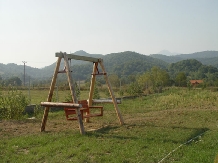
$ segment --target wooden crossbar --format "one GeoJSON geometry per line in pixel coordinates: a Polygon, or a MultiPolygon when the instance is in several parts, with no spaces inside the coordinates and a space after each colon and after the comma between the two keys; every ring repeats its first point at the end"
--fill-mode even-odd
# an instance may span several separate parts
{"type": "MultiPolygon", "coordinates": [[[[111,99],[93,99],[92,102],[95,103],[113,103],[113,100],[111,99]]],[[[121,100],[117,99],[116,100],[117,104],[121,104],[121,100]]]]}
{"type": "Polygon", "coordinates": [[[41,102],[41,106],[50,107],[61,107],[76,108],[80,108],[83,106],[81,104],[69,103],[64,103],[50,102],[41,102]]]}
{"type": "Polygon", "coordinates": [[[68,59],[83,60],[83,61],[96,62],[100,62],[103,60],[101,58],[97,58],[91,57],[81,56],[73,54],[68,54],[61,52],[59,52],[54,54],[56,55],[54,56],[64,58],[64,55],[62,54],[66,54],[68,59]]]}

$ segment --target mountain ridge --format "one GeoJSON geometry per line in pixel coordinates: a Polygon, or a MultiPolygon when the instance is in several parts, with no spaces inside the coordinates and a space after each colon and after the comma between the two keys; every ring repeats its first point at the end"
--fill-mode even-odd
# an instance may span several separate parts
{"type": "Polygon", "coordinates": [[[214,67],[218,68],[218,51],[203,51],[201,52],[197,52],[189,54],[180,54],[173,56],[168,56],[160,54],[151,54],[150,56],[154,58],[160,59],[168,63],[175,63],[183,60],[190,59],[195,59],[206,65],[216,66],[214,67]]]}
{"type": "MultiPolygon", "coordinates": [[[[127,75],[132,74],[132,71],[139,73],[140,73],[147,70],[153,66],[157,66],[162,67],[162,68],[167,67],[167,63],[158,59],[153,58],[145,55],[134,52],[128,51],[117,53],[113,53],[105,55],[97,54],[90,54],[84,51],[80,51],[82,50],[72,53],[77,55],[101,58],[103,59],[106,70],[110,73],[114,73],[115,69],[117,73],[127,75]],[[125,67],[126,71],[119,73],[119,71],[125,67]],[[132,61],[134,61],[134,65],[132,66],[131,67],[132,61]],[[119,66],[122,65],[121,67],[119,66]]],[[[32,78],[36,78],[40,79],[51,78],[53,74],[56,63],[54,63],[50,65],[40,69],[27,66],[26,67],[26,75],[32,76],[30,77],[32,78]]],[[[19,65],[13,64],[11,67],[8,63],[8,65],[0,64],[1,77],[2,75],[4,79],[10,76],[19,76],[22,80],[23,72],[23,65],[19,65]]],[[[78,75],[79,76],[83,78],[85,77],[78,73],[81,71],[88,73],[90,72],[87,70],[82,70],[83,68],[87,69],[92,70],[92,64],[88,62],[84,61],[76,60],[72,60],[70,63],[71,67],[72,65],[73,70],[76,74],[76,79],[78,75]],[[80,67],[80,69],[77,68],[80,67]],[[86,65],[88,64],[89,66],[86,65]]],[[[60,69],[64,68],[64,64],[62,59],[62,62],[60,66],[60,69]]]]}
{"type": "Polygon", "coordinates": [[[168,56],[172,56],[180,54],[181,53],[171,52],[167,50],[163,50],[159,52],[156,54],[160,54],[168,56]]]}
{"type": "MultiPolygon", "coordinates": [[[[87,56],[91,57],[102,58],[104,62],[105,67],[108,73],[112,74],[123,75],[139,74],[144,72],[152,68],[153,66],[157,66],[166,70],[170,63],[175,63],[187,59],[195,59],[206,65],[211,65],[218,68],[218,51],[208,51],[198,52],[190,54],[181,54],[173,56],[167,56],[160,54],[153,54],[148,56],[136,52],[128,51],[121,52],[117,53],[112,53],[104,55],[100,54],[90,54],[82,50],[80,50],[73,53],[72,54],[83,56],[87,56]],[[208,58],[212,56],[214,58],[208,58]]],[[[35,80],[44,80],[49,79],[52,77],[56,63],[50,65],[40,69],[31,67],[26,65],[26,76],[31,78],[35,80]]],[[[76,78],[85,79],[87,75],[90,75],[92,70],[92,63],[86,62],[87,61],[71,60],[71,64],[74,74],[73,74],[76,78]]],[[[0,76],[3,78],[7,78],[11,76],[17,76],[23,79],[23,65],[17,65],[12,63],[5,65],[0,62],[0,76]]],[[[65,67],[62,61],[60,68],[61,70],[65,67]]]]}

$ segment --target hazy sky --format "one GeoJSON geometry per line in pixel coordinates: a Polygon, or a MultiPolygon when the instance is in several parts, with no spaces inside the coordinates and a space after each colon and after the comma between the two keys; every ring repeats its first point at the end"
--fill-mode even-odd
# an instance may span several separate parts
{"type": "Polygon", "coordinates": [[[92,54],[106,54],[125,51],[133,51],[147,55],[157,53],[163,50],[180,53],[190,53],[209,50],[218,50],[218,0],[0,0],[0,63],[10,63],[23,64],[22,61],[27,61],[27,66],[38,67],[42,67],[47,66],[56,61],[55,52],[63,51],[68,53],[83,50],[92,54]]]}

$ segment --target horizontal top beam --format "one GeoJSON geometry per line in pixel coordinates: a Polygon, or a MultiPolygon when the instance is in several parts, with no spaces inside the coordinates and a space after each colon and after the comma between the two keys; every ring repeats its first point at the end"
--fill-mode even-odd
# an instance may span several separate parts
{"type": "MultiPolygon", "coordinates": [[[[101,58],[97,58],[91,57],[81,56],[73,54],[67,54],[68,59],[83,60],[83,61],[96,62],[100,62],[103,60],[101,58]]],[[[65,53],[61,52],[55,53],[55,56],[58,57],[63,57],[61,58],[65,57],[62,55],[65,53]]]]}

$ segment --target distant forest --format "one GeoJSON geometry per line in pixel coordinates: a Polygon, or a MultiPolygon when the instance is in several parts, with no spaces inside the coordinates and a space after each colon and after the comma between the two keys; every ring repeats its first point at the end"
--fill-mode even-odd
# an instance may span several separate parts
{"type": "MultiPolygon", "coordinates": [[[[172,56],[167,56],[159,54],[153,54],[149,56],[144,55],[134,52],[129,51],[105,55],[97,54],[89,54],[83,51],[78,51],[73,54],[77,55],[94,57],[103,59],[105,67],[110,78],[117,78],[117,83],[121,82],[124,83],[130,84],[137,81],[140,76],[147,74],[147,79],[149,71],[151,73],[155,69],[163,73],[168,75],[168,82],[165,83],[165,85],[175,85],[179,75],[184,74],[186,82],[191,79],[200,79],[205,81],[209,85],[216,85],[218,77],[218,51],[209,51],[199,52],[191,54],[183,54],[172,56]]],[[[23,85],[24,81],[24,77],[23,66],[11,63],[6,65],[0,63],[0,83],[2,86],[13,85],[23,85]]],[[[30,83],[36,85],[49,84],[51,80],[54,70],[56,63],[54,63],[41,69],[26,66],[25,80],[26,84],[30,83]]],[[[73,78],[77,81],[85,81],[91,77],[92,69],[92,64],[84,61],[73,60],[70,62],[73,78]]],[[[62,82],[66,81],[66,75],[61,74],[58,80],[62,82]]],[[[61,69],[65,68],[63,62],[61,64],[61,69]]],[[[98,82],[103,82],[100,78],[98,82]]],[[[113,81],[116,79],[110,79],[113,81]]]]}

